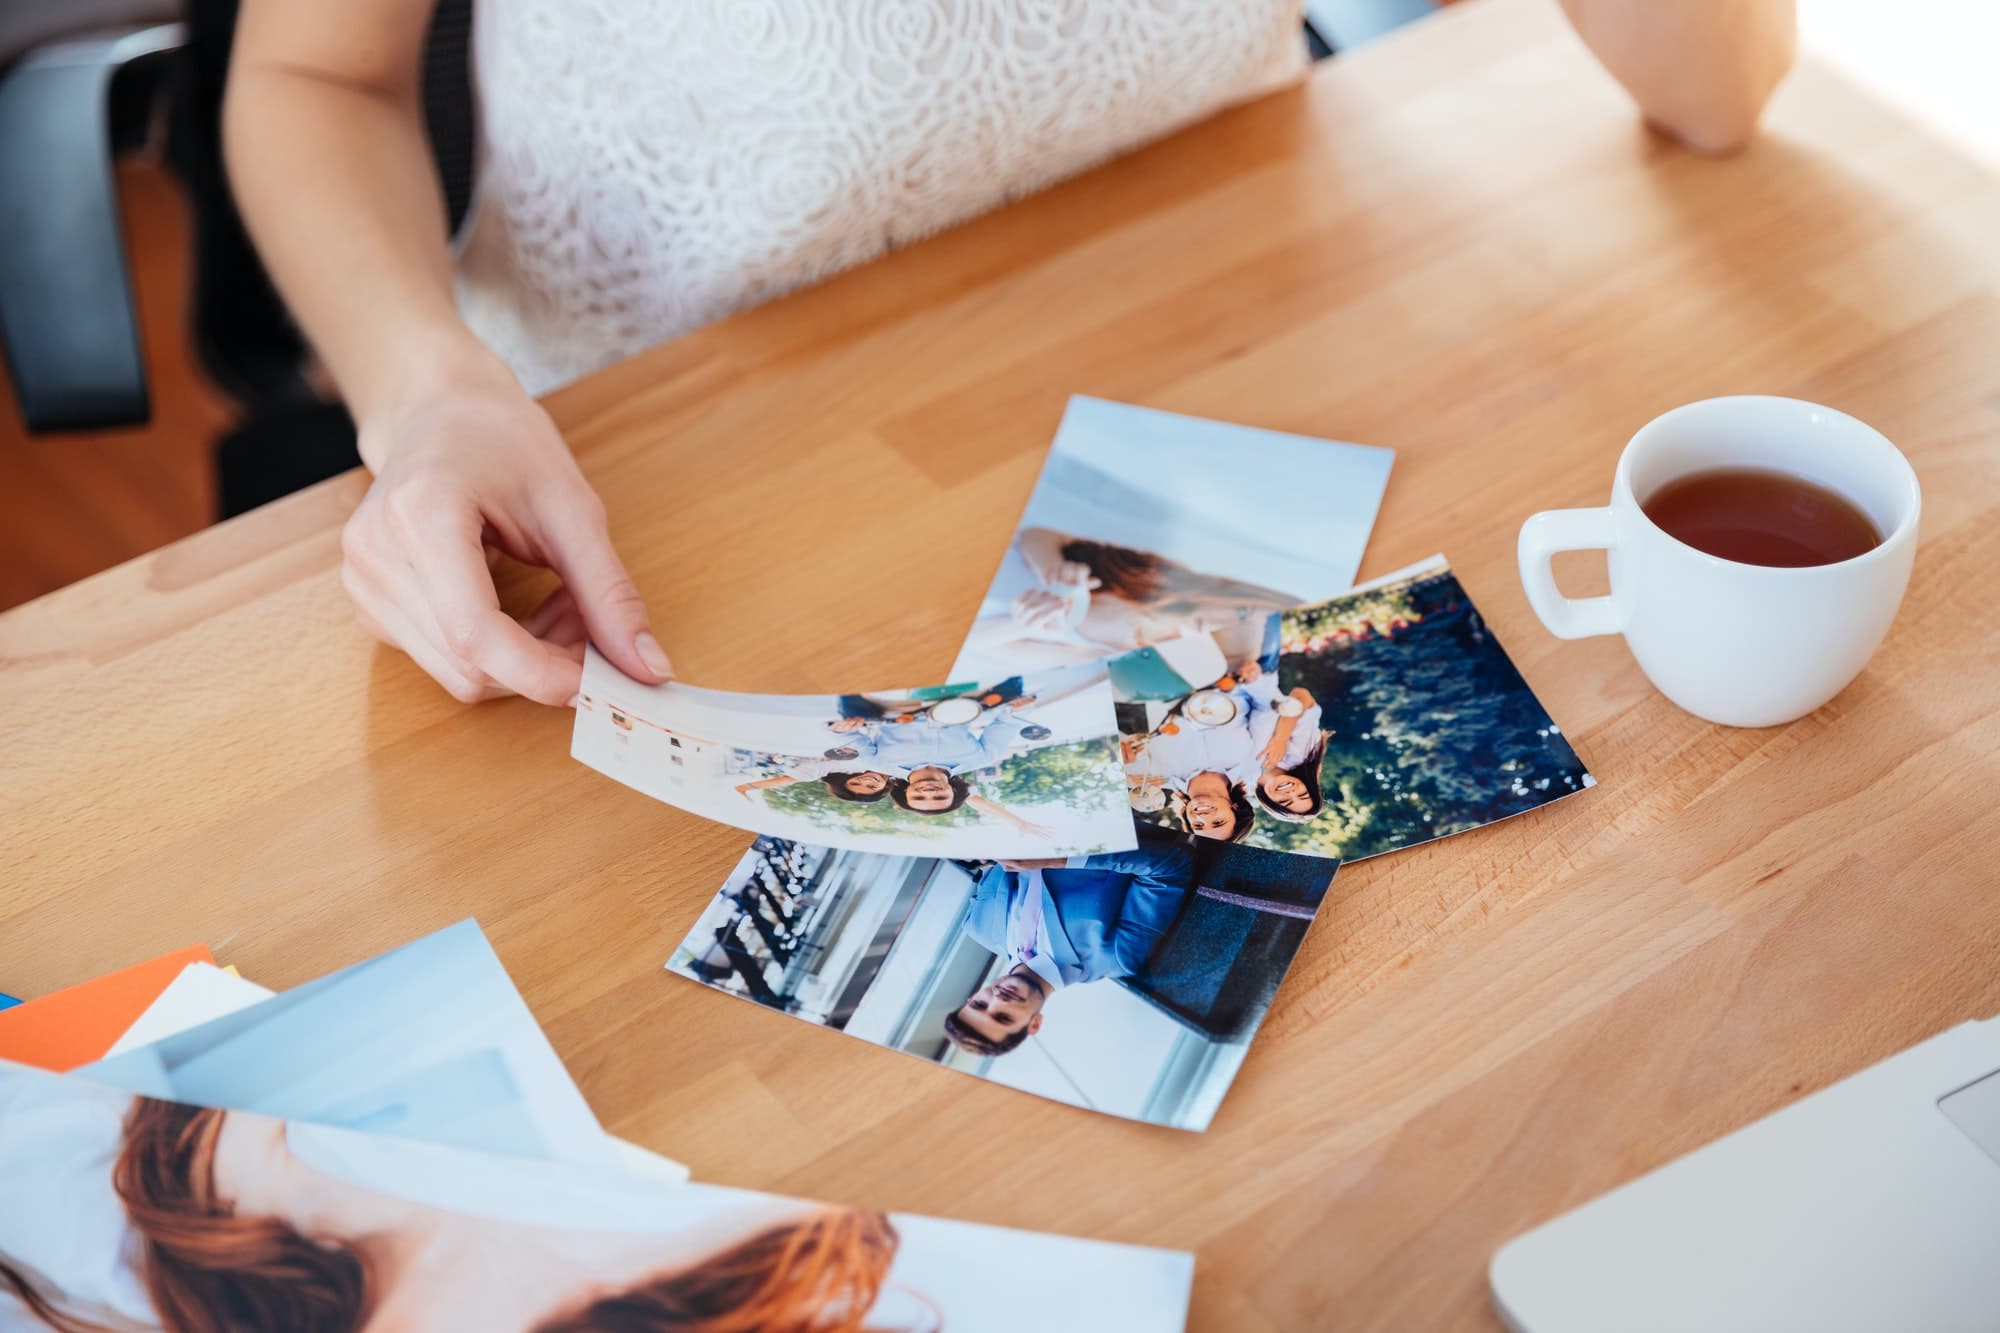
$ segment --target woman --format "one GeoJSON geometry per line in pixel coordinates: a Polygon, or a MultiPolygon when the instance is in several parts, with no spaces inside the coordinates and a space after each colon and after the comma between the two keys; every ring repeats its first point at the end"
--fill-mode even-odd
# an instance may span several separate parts
{"type": "Polygon", "coordinates": [[[1297,598],[1283,591],[1200,572],[1156,554],[1034,527],[1021,530],[988,595],[987,607],[968,636],[965,652],[986,664],[1027,670],[1090,661],[1193,633],[1225,633],[1242,625],[1259,625],[1269,613],[1296,604],[1297,598]]]}
{"type": "Polygon", "coordinates": [[[1169,795],[1168,809],[1181,826],[1196,837],[1231,843],[1240,842],[1253,830],[1256,810],[1246,797],[1242,786],[1229,780],[1225,774],[1206,770],[1189,778],[1184,789],[1169,795]]]}
{"type": "Polygon", "coordinates": [[[873,801],[886,792],[896,807],[925,817],[946,814],[966,806],[1035,837],[1050,832],[971,789],[971,774],[1000,767],[1017,751],[1050,738],[1050,729],[1027,721],[1018,709],[1026,700],[1004,708],[996,706],[970,722],[940,723],[928,712],[901,722],[870,723],[859,729],[847,729],[848,742],[821,760],[780,775],[738,785],[736,790],[743,795],[804,780],[821,779],[839,799],[873,801]]]}
{"type": "Polygon", "coordinates": [[[819,780],[833,798],[852,803],[873,804],[889,793],[891,778],[886,774],[855,767],[860,753],[855,747],[839,747],[828,750],[822,760],[795,764],[782,774],[737,784],[733,790],[748,800],[752,791],[775,788],[801,781],[819,780]]]}
{"type": "MultiPolygon", "coordinates": [[[[10,1179],[8,1203],[17,1218],[33,1208],[48,1226],[5,1229],[0,1284],[40,1324],[63,1333],[109,1326],[168,1329],[178,1333],[341,1333],[353,1330],[472,1328],[542,1333],[626,1330],[671,1333],[736,1333],[749,1329],[805,1333],[859,1333],[884,1287],[899,1241],[884,1215],[772,1199],[694,1222],[664,1193],[649,1193],[662,1225],[634,1231],[539,1225],[540,1208],[589,1215],[588,1187],[569,1197],[511,1198],[508,1216],[478,1216],[420,1202],[326,1169],[343,1165],[341,1145],[308,1155],[314,1127],[139,1098],[83,1084],[20,1073],[0,1101],[49,1127],[58,1114],[64,1130],[26,1182],[10,1179]]],[[[363,1153],[396,1162],[419,1194],[425,1174],[457,1155],[365,1138],[363,1153]]],[[[635,1192],[622,1188],[608,1205],[629,1221],[635,1192]]]]}
{"type": "MultiPolygon", "coordinates": [[[[483,162],[471,222],[456,257],[447,248],[439,186],[427,153],[418,90],[429,5],[413,0],[242,0],[223,117],[229,180],[264,261],[352,411],[373,485],[344,531],[343,581],[367,630],[405,651],[461,700],[516,692],[558,706],[576,695],[584,637],[633,678],[655,684],[672,674],[637,590],[611,544],[602,507],[533,396],[632,352],[996,206],[1298,76],[1302,0],[969,0],[950,6],[868,0],[643,4],[638,0],[478,0],[474,60],[483,162]],[[521,622],[501,612],[483,546],[556,571],[563,585],[521,622]]],[[[1561,0],[1580,34],[1656,125],[1707,152],[1743,142],[1793,54],[1793,0],[1561,0]]]]}
{"type": "Polygon", "coordinates": [[[1289,822],[1307,822],[1317,817],[1324,807],[1321,767],[1330,733],[1319,726],[1323,711],[1308,689],[1294,688],[1276,708],[1260,714],[1253,722],[1253,736],[1260,738],[1259,771],[1253,781],[1253,793],[1259,805],[1274,817],[1289,822]]]}

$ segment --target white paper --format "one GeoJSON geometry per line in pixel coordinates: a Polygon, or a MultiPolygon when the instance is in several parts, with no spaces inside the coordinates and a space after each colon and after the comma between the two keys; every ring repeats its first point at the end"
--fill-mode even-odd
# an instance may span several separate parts
{"type": "Polygon", "coordinates": [[[269,998],[275,992],[210,963],[190,962],[114,1044],[104,1058],[123,1054],[269,998]]]}

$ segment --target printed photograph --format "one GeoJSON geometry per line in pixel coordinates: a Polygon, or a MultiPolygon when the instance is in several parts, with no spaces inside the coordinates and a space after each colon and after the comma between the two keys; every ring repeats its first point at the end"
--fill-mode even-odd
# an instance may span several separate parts
{"type": "Polygon", "coordinates": [[[1071,398],[1040,477],[952,671],[954,677],[996,678],[1058,664],[1091,661],[1191,633],[1257,633],[1266,614],[1331,596],[1352,586],[1386,485],[1393,452],[1216,422],[1083,397],[1071,398]]]}
{"type": "Polygon", "coordinates": [[[1110,686],[1103,663],[1089,662],[1038,672],[924,688],[841,695],[759,695],[633,682],[593,652],[588,657],[573,730],[572,756],[646,795],[711,819],[757,832],[853,850],[960,857],[1061,856],[1131,848],[1135,837],[1124,796],[1110,686]]]}
{"type": "Polygon", "coordinates": [[[810,1330],[815,1333],[1013,1333],[1024,1326],[1061,1333],[1176,1333],[1184,1327],[1193,1262],[1189,1254],[849,1208],[701,1185],[651,1182],[619,1171],[500,1157],[132,1095],[69,1077],[0,1064],[0,1179],[0,1328],[268,1332],[363,1329],[490,1330],[500,1333],[596,1333],[603,1330],[810,1330]]]}
{"type": "Polygon", "coordinates": [[[614,1148],[477,924],[468,919],[379,956],[77,1069],[76,1076],[126,1091],[207,1106],[237,1109],[492,1152],[594,1165],[611,1164],[614,1148]]]}
{"type": "Polygon", "coordinates": [[[1590,787],[1595,781],[1519,674],[1441,557],[1339,597],[1270,616],[1254,652],[1210,634],[1125,654],[1107,664],[1115,695],[1130,804],[1140,821],[1199,839],[1352,862],[1505,819],[1590,787]]]}
{"type": "Polygon", "coordinates": [[[1204,1129],[1215,1115],[1332,881],[1335,864],[1142,827],[1134,849],[1082,857],[977,862],[864,855],[766,837],[757,840],[667,964],[670,971],[762,1006],[1024,1092],[1108,1114],[1191,1130],[1204,1129]]]}

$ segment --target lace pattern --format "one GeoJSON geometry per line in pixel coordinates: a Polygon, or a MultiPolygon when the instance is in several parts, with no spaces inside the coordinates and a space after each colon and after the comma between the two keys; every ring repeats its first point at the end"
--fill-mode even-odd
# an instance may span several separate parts
{"type": "Polygon", "coordinates": [[[473,47],[483,136],[478,198],[457,259],[459,303],[468,320],[537,394],[719,317],[827,276],[1025,194],[1295,77],[1304,65],[1299,0],[478,0],[473,47]]]}

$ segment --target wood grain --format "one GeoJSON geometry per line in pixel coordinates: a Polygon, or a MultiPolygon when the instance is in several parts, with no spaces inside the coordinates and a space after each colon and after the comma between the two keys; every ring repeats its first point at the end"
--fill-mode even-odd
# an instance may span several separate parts
{"type": "Polygon", "coordinates": [[[667,976],[659,967],[747,839],[649,802],[566,759],[567,716],[514,701],[464,710],[352,627],[334,577],[338,525],[365,485],[350,476],[0,616],[0,706],[5,708],[0,986],[33,993],[199,938],[265,984],[289,986],[470,914],[479,918],[606,1124],[728,1183],[1197,1250],[1195,1329],[1491,1329],[1484,1265],[1508,1235],[1951,1024],[2000,1011],[2000,805],[2000,521],[2000,181],[1825,69],[1807,65],[1782,92],[1758,145],[1730,161],[1697,160],[1648,135],[1546,5],[1489,0],[1422,23],[1267,99],[980,222],[617,367],[552,399],[687,679],[749,690],[819,691],[943,671],[1002,550],[1067,395],[1077,391],[1400,450],[1365,574],[1443,551],[1603,785],[1531,816],[1344,870],[1235,1088],[1205,1136],[1135,1126],[1032,1100],[822,1032],[667,976]],[[1927,490],[1923,545],[1902,619],[1863,677],[1814,717],[1770,732],[1712,728],[1654,696],[1616,640],[1558,644],[1535,624],[1513,574],[1514,532],[1534,509],[1600,502],[1621,443],[1646,419],[1682,401],[1741,390],[1799,394],[1857,413],[1907,449],[1927,490]]]}

